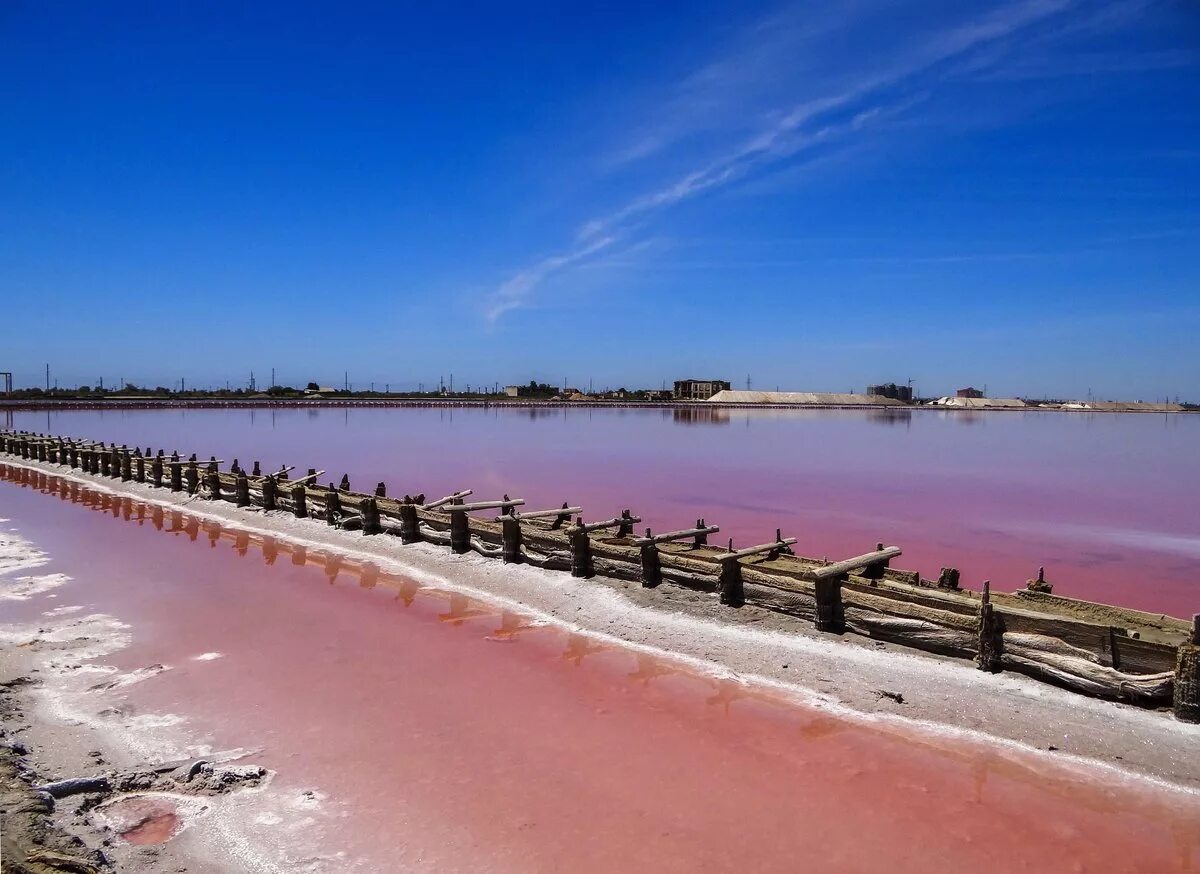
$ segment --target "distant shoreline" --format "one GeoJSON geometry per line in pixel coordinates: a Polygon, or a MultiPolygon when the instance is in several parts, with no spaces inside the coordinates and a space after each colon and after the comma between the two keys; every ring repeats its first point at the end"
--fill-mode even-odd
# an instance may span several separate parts
{"type": "Polygon", "coordinates": [[[600,408],[638,409],[736,410],[863,410],[896,414],[913,411],[965,413],[988,412],[1024,412],[1081,414],[1100,413],[1177,414],[1200,413],[1200,409],[1156,409],[1134,403],[1120,407],[1087,408],[1052,406],[977,406],[963,407],[929,404],[873,403],[847,404],[722,402],[686,400],[642,401],[595,399],[583,400],[521,399],[377,397],[352,398],[228,398],[224,397],[164,398],[132,398],[72,399],[0,399],[0,411],[23,411],[133,409],[238,409],[416,407],[439,408],[553,408],[593,409],[600,408]]]}

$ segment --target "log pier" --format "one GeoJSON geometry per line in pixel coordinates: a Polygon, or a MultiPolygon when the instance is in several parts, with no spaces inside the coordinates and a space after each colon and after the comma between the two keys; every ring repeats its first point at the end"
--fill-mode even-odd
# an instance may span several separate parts
{"type": "Polygon", "coordinates": [[[711,546],[707,539],[721,530],[699,518],[693,528],[637,537],[633,529],[641,519],[628,510],[606,521],[585,523],[579,505],[522,512],[523,500],[507,497],[466,503],[470,488],[427,502],[424,495],[389,498],[382,482],[369,493],[351,492],[346,476],[338,487],[317,485],[318,470],[289,480],[290,465],[264,475],[257,460],[250,474],[235,463],[222,471],[222,461],[117,445],[28,432],[0,431],[0,452],[21,469],[25,460],[60,466],[83,475],[133,481],[210,501],[227,501],[250,512],[276,511],[369,535],[396,536],[403,544],[423,541],[447,545],[456,553],[474,552],[510,563],[528,563],[585,578],[597,575],[653,586],[680,586],[714,595],[729,610],[752,604],[813,623],[819,632],[862,635],[970,661],[985,672],[1013,671],[1087,695],[1152,707],[1170,708],[1179,720],[1200,723],[1200,615],[1183,619],[1054,595],[1043,568],[1016,592],[997,592],[986,580],[980,592],[962,587],[958,570],[947,566],[936,580],[923,579],[919,573],[890,567],[902,548],[880,544],[862,555],[834,561],[794,554],[797,538],[776,534],[772,541],[745,548],[711,546]],[[499,511],[485,518],[471,514],[487,510],[499,511]]]}

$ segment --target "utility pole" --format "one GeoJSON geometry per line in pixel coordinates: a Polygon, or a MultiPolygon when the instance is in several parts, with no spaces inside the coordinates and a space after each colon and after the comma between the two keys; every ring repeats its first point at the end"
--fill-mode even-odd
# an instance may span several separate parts
{"type": "Polygon", "coordinates": [[[45,367],[46,390],[49,391],[50,385],[50,365],[47,363],[45,367]]]}
{"type": "Polygon", "coordinates": [[[344,390],[349,391],[348,371],[344,371],[344,390]]]}
{"type": "Polygon", "coordinates": [[[454,376],[452,372],[450,375],[449,390],[452,395],[454,391],[454,376]]]}

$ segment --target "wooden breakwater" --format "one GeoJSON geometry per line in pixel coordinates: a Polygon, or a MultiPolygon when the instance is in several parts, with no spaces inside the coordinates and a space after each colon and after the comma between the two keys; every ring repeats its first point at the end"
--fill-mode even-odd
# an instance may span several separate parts
{"type": "Polygon", "coordinates": [[[794,554],[795,539],[781,536],[743,549],[709,544],[720,528],[698,519],[694,526],[671,532],[636,531],[640,519],[628,510],[611,519],[585,523],[581,507],[564,506],[530,511],[518,497],[468,501],[470,489],[428,501],[424,495],[389,497],[382,482],[370,493],[352,491],[347,477],[323,487],[316,483],[323,471],[293,477],[294,467],[264,472],[257,461],[248,472],[235,461],[222,471],[223,462],[55,436],[0,431],[0,448],[7,456],[63,466],[93,476],[136,482],[205,499],[279,512],[368,535],[395,535],[404,543],[428,542],[446,545],[456,553],[474,552],[509,563],[525,563],[586,578],[597,575],[638,582],[647,587],[673,585],[718,595],[720,604],[733,608],[751,604],[812,622],[818,630],[835,634],[855,633],[945,655],[973,660],[982,671],[1015,671],[1089,695],[1154,707],[1171,706],[1179,719],[1200,723],[1200,615],[1187,620],[1056,596],[1040,571],[1023,589],[1010,593],[962,589],[956,569],[945,567],[936,581],[890,566],[902,549],[881,544],[861,555],[835,562],[794,554]]]}

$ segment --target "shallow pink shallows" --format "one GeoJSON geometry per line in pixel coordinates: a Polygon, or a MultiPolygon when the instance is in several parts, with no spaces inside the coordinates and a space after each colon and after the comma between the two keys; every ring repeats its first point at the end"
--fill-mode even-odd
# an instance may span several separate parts
{"type": "Polygon", "coordinates": [[[472,487],[480,498],[516,495],[539,507],[581,503],[587,518],[603,519],[628,506],[658,530],[684,528],[701,515],[744,546],[771,538],[776,528],[799,538],[798,553],[836,558],[859,554],[883,540],[906,550],[894,564],[936,577],[941,566],[957,566],[971,588],[989,577],[998,590],[1018,589],[1044,565],[1057,593],[1187,617],[1200,610],[1195,568],[1200,558],[1200,415],[899,411],[774,411],[694,409],[316,409],[30,413],[14,415],[15,426],[224,458],[325,469],[335,481],[345,472],[360,491],[385,480],[390,493],[443,494],[472,487]]]}
{"type": "MultiPolygon", "coordinates": [[[[366,569],[346,560],[166,513],[160,530],[139,505],[82,493],[76,505],[0,481],[4,512],[55,558],[46,568],[76,577],[58,603],[88,603],[131,624],[135,643],[109,660],[127,669],[163,662],[173,669],[129,688],[130,702],[141,712],[177,712],[221,747],[264,747],[256,761],[279,770],[275,789],[323,791],[349,815],[323,840],[379,871],[424,865],[437,870],[556,871],[1065,871],[1192,871],[1200,827],[1194,804],[1138,787],[1096,780],[1041,759],[969,743],[868,727],[549,628],[529,628],[521,616],[366,569]],[[215,651],[223,658],[197,662],[190,656],[215,651]]],[[[5,608],[8,616],[37,615],[45,603],[5,608]]]]}

